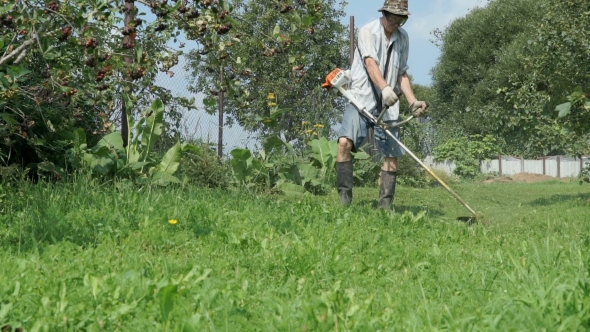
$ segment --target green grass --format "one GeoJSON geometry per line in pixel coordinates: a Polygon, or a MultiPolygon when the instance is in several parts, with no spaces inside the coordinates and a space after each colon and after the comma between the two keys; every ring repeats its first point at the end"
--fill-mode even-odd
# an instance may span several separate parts
{"type": "Polygon", "coordinates": [[[336,193],[323,197],[253,196],[245,193],[213,191],[194,187],[133,189],[122,186],[98,185],[83,179],[74,184],[4,186],[0,214],[0,326],[23,327],[27,331],[360,331],[481,331],[584,331],[590,328],[590,187],[575,183],[497,184],[460,183],[452,187],[484,216],[483,224],[468,226],[454,220],[469,213],[442,188],[418,189],[398,188],[395,216],[372,208],[378,189],[355,189],[355,202],[347,209],[336,204],[336,193]],[[168,219],[178,219],[177,225],[169,225],[168,219]]]}

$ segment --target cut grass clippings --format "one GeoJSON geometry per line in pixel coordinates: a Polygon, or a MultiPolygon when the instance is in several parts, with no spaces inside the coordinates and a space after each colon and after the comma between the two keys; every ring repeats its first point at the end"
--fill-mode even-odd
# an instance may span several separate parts
{"type": "Polygon", "coordinates": [[[338,206],[336,193],[323,197],[254,196],[246,193],[207,190],[196,187],[138,189],[79,181],[73,184],[4,186],[0,214],[0,325],[32,331],[51,330],[59,331],[361,331],[392,330],[415,331],[444,330],[545,330],[582,331],[590,328],[590,186],[558,182],[539,183],[455,184],[454,189],[485,217],[484,224],[469,226],[454,220],[469,213],[442,188],[416,189],[402,187],[397,190],[395,215],[372,208],[378,189],[356,189],[354,203],[349,209],[338,206]]]}

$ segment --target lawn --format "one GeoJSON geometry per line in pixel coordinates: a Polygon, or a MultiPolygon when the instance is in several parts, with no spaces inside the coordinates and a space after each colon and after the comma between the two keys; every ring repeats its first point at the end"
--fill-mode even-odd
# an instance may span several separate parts
{"type": "Polygon", "coordinates": [[[558,181],[530,184],[508,183],[459,183],[452,187],[485,217],[480,224],[469,226],[454,219],[469,213],[441,187],[425,189],[398,188],[395,216],[372,207],[378,189],[357,188],[353,205],[347,209],[336,204],[336,193],[321,197],[256,196],[244,192],[208,190],[191,186],[180,188],[132,188],[122,185],[98,184],[82,179],[72,184],[3,186],[0,195],[0,322],[3,332],[20,327],[27,331],[433,331],[438,330],[469,331],[586,331],[590,326],[590,186],[558,181]]]}

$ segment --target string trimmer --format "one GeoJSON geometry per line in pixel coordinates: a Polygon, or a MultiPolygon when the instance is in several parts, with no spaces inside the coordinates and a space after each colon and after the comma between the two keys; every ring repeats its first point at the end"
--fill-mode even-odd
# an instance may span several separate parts
{"type": "Polygon", "coordinates": [[[374,125],[382,128],[386,134],[394,140],[423,168],[447,190],[451,194],[467,209],[471,212],[473,216],[467,217],[460,217],[456,219],[473,224],[481,216],[474,210],[454,191],[443,181],[410,150],[388,130],[394,127],[399,126],[413,119],[413,115],[407,119],[392,126],[388,125],[382,119],[387,110],[387,106],[377,118],[373,115],[348,91],[343,87],[351,82],[350,71],[345,71],[338,68],[327,75],[325,83],[321,87],[339,92],[356,108],[359,113],[374,125]]]}

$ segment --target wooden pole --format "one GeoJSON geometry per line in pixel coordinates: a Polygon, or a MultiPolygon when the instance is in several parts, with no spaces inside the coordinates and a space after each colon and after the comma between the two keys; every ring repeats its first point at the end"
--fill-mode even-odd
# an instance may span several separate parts
{"type": "Polygon", "coordinates": [[[218,158],[222,159],[223,155],[223,141],[224,119],[224,95],[223,82],[224,78],[223,73],[223,66],[220,70],[220,85],[221,87],[219,93],[219,104],[218,133],[218,158]]]}
{"type": "Polygon", "coordinates": [[[499,175],[501,176],[503,175],[502,166],[502,155],[500,155],[498,156],[499,166],[499,175]]]}
{"type": "MultiPolygon", "coordinates": [[[[127,147],[128,143],[129,133],[128,124],[127,113],[132,111],[126,109],[125,101],[122,97],[121,128],[121,133],[123,140],[123,146],[127,147]]],[[[135,39],[135,35],[126,35],[123,39],[123,46],[127,45],[128,50],[128,56],[125,56],[124,61],[127,67],[130,68],[133,62],[133,57],[135,46],[134,47],[135,39]]],[[[127,27],[135,20],[135,8],[134,1],[124,0],[124,26],[127,27]]],[[[127,93],[132,94],[132,86],[129,84],[127,93]]]]}
{"type": "Polygon", "coordinates": [[[556,163],[557,161],[557,178],[561,178],[561,172],[560,168],[561,160],[560,156],[557,156],[556,163]]]}
{"type": "Polygon", "coordinates": [[[546,157],[544,157],[542,158],[543,164],[543,175],[546,175],[546,157]]]}

